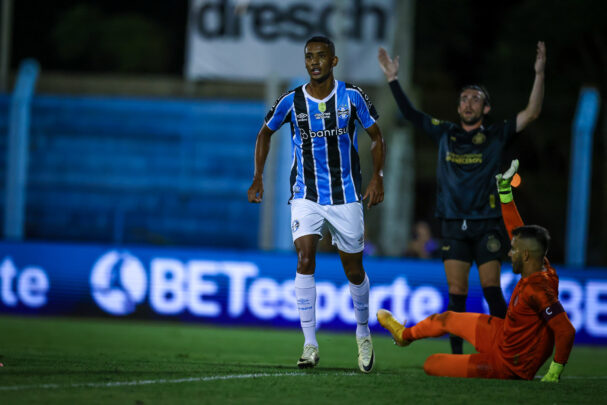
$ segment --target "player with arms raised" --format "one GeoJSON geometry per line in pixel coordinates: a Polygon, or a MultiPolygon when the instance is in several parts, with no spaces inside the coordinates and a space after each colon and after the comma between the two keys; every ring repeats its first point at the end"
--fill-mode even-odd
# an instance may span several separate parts
{"type": "MultiPolygon", "coordinates": [[[[378,58],[396,102],[404,117],[438,143],[436,217],[440,219],[442,243],[441,252],[449,290],[449,310],[465,313],[470,268],[473,261],[477,264],[481,286],[491,314],[503,319],[507,308],[500,285],[500,261],[507,243],[501,229],[500,209],[494,184],[494,176],[498,174],[503,150],[516,134],[522,131],[540,115],[544,92],[544,72],[546,60],[546,49],[543,42],[538,42],[534,67],[535,77],[527,106],[514,117],[488,126],[486,118],[491,109],[491,101],[487,89],[478,85],[465,86],[460,91],[457,110],[460,120],[459,124],[438,120],[418,110],[413,106],[400,86],[397,77],[399,65],[398,57],[391,59],[385,49],[380,48],[378,58]]],[[[451,345],[453,354],[462,354],[462,340],[452,336],[451,345]]]]}
{"type": "Polygon", "coordinates": [[[303,351],[297,363],[300,368],[315,367],[319,361],[315,314],[316,307],[315,264],[316,250],[324,226],[328,226],[338,250],[349,285],[357,324],[356,337],[358,348],[358,364],[361,371],[368,373],[374,367],[375,357],[368,324],[370,284],[362,264],[362,253],[364,246],[364,225],[362,201],[368,198],[368,208],[383,201],[383,168],[385,152],[384,140],[376,121],[379,116],[367,96],[360,88],[334,79],[333,69],[338,63],[333,42],[325,37],[317,36],[308,40],[305,46],[305,66],[310,78],[309,83],[288,92],[280,97],[265,118],[265,123],[258,133],[255,149],[255,170],[252,184],[248,191],[248,201],[260,203],[263,196],[262,174],[270,146],[270,136],[285,123],[290,122],[292,143],[291,190],[291,228],[298,259],[295,281],[296,300],[305,341],[303,351]],[[356,121],[362,125],[371,138],[371,151],[373,162],[373,174],[363,198],[362,192],[356,121]]]}

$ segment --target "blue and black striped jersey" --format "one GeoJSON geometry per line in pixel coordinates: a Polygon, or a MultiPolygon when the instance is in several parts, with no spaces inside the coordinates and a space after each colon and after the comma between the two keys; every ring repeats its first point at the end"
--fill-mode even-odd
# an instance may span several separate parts
{"type": "Polygon", "coordinates": [[[290,179],[291,191],[291,199],[305,198],[323,205],[334,205],[361,201],[361,177],[356,124],[357,119],[364,128],[372,126],[378,118],[378,114],[367,96],[359,87],[336,80],[333,90],[324,100],[314,99],[305,91],[305,84],[280,96],[265,118],[265,123],[269,129],[276,132],[285,122],[291,122],[292,162],[290,179]]]}

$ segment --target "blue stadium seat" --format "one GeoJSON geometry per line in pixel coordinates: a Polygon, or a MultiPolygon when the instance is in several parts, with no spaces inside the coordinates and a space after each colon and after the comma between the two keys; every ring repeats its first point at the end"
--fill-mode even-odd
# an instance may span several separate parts
{"type": "MultiPolygon", "coordinates": [[[[205,101],[35,95],[32,108],[26,218],[26,237],[39,239],[134,243],[150,243],[218,247],[256,248],[258,235],[250,230],[258,227],[258,206],[247,203],[246,196],[253,168],[253,151],[256,134],[262,121],[265,106],[260,102],[203,100],[205,101]]],[[[9,99],[0,95],[0,131],[6,134],[9,99]]],[[[5,161],[6,137],[0,137],[0,163],[5,161]]],[[[2,176],[0,188],[2,193],[4,180],[2,176]]],[[[4,176],[4,163],[0,175],[4,176]]]]}

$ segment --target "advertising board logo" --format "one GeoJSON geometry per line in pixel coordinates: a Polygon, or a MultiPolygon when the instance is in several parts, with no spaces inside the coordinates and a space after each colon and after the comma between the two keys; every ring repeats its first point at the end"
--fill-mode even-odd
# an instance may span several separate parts
{"type": "Polygon", "coordinates": [[[344,13],[339,12],[331,1],[325,0],[313,2],[291,0],[287,1],[281,0],[251,1],[218,0],[192,1],[191,18],[198,35],[207,40],[218,38],[239,38],[250,32],[258,39],[264,41],[276,41],[282,39],[299,42],[308,38],[315,32],[331,37],[343,34],[350,40],[361,42],[370,38],[382,40],[388,36],[388,24],[392,7],[390,2],[355,0],[348,2],[344,13]],[[341,28],[338,32],[335,27],[341,28]]]}
{"type": "Polygon", "coordinates": [[[115,315],[127,315],[135,311],[135,306],[144,300],[147,289],[147,275],[141,262],[134,256],[126,252],[120,252],[113,250],[100,257],[94,265],[91,272],[90,281],[92,295],[98,306],[106,312],[115,315]]]}

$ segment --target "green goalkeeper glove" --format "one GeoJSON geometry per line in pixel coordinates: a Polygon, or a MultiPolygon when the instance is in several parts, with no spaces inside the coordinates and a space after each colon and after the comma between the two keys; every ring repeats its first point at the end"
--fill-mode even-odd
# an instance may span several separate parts
{"type": "Polygon", "coordinates": [[[553,360],[546,375],[541,379],[541,382],[559,382],[561,374],[562,374],[564,368],[564,364],[557,363],[553,360]]]}
{"type": "Polygon", "coordinates": [[[511,184],[512,179],[518,169],[519,165],[518,159],[513,160],[509,169],[505,173],[496,175],[497,188],[499,193],[500,201],[505,204],[510,203],[513,199],[511,184]]]}

